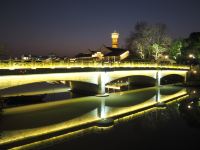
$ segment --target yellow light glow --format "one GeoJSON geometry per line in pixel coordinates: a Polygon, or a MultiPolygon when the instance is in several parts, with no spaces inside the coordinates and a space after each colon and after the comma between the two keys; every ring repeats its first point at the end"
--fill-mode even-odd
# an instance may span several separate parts
{"type": "Polygon", "coordinates": [[[104,86],[107,88],[120,90],[120,86],[108,85],[104,86]]]}
{"type": "MultiPolygon", "coordinates": [[[[68,61],[61,61],[57,62],[51,61],[53,62],[43,61],[35,63],[35,62],[18,61],[14,63],[8,63],[10,62],[4,63],[1,60],[0,63],[0,69],[11,69],[9,70],[18,69],[28,69],[35,68],[33,69],[44,68],[83,68],[87,67],[92,68],[119,68],[117,67],[124,68],[122,67],[131,68],[160,68],[175,69],[179,70],[183,69],[188,70],[191,68],[188,66],[180,65],[162,64],[140,62],[136,62],[130,61],[124,62],[116,61],[114,64],[109,62],[108,63],[99,61],[97,62],[92,62],[94,61],[88,62],[83,61],[79,62],[76,62],[76,59],[71,59],[68,61]]],[[[128,52],[124,54],[126,56],[128,52]]]]}
{"type": "Polygon", "coordinates": [[[193,73],[196,74],[197,72],[198,71],[194,70],[193,73]]]}
{"type": "Polygon", "coordinates": [[[100,52],[96,52],[96,53],[91,56],[97,58],[101,60],[102,60],[104,56],[104,54],[100,52]]]}
{"type": "MultiPolygon", "coordinates": [[[[103,80],[105,84],[109,83],[113,81],[124,77],[141,75],[150,77],[155,78],[156,78],[157,69],[152,69],[150,70],[132,70],[126,71],[128,70],[122,71],[124,70],[118,71],[111,71],[103,72],[105,71],[97,72],[83,72],[55,73],[39,74],[19,75],[11,75],[1,76],[0,79],[0,89],[22,85],[27,84],[39,82],[58,81],[78,81],[98,85],[98,75],[101,74],[103,75],[102,81],[103,80]]],[[[186,70],[160,70],[160,78],[172,74],[176,74],[185,77],[187,72],[186,70]]]]}
{"type": "Polygon", "coordinates": [[[120,60],[122,60],[129,56],[129,51],[126,51],[126,52],[120,55],[120,60]]]}
{"type": "MultiPolygon", "coordinates": [[[[131,112],[142,109],[142,108],[146,108],[155,106],[157,102],[156,102],[154,98],[152,98],[144,102],[137,105],[131,106],[129,107],[109,109],[111,110],[109,112],[108,110],[107,117],[112,117],[110,118],[117,116],[128,113],[129,112],[131,112]]],[[[186,91],[182,90],[184,91],[181,91],[177,93],[172,95],[173,96],[163,97],[161,96],[160,102],[163,102],[175,99],[175,98],[182,97],[186,95],[186,91]]]]}
{"type": "Polygon", "coordinates": [[[189,54],[189,58],[194,58],[196,57],[192,54],[189,54]]]}
{"type": "Polygon", "coordinates": [[[100,132],[111,129],[112,127],[103,128],[95,126],[94,126],[87,128],[78,130],[76,131],[71,132],[61,135],[54,137],[50,137],[52,138],[42,140],[35,142],[24,145],[11,148],[11,150],[15,150],[30,149],[40,149],[42,147],[44,148],[49,146],[50,143],[59,143],[59,142],[68,140],[74,138],[86,135],[92,133],[96,132],[100,132]]]}
{"type": "Polygon", "coordinates": [[[167,55],[165,55],[165,59],[168,59],[170,57],[167,55]]]}
{"type": "Polygon", "coordinates": [[[119,33],[117,33],[116,31],[112,33],[111,38],[119,38],[119,33]]]}

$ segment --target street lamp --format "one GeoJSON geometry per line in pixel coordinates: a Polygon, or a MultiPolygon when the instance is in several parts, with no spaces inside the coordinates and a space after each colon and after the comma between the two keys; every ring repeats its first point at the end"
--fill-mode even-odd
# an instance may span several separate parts
{"type": "Polygon", "coordinates": [[[195,59],[194,58],[196,57],[192,54],[189,54],[189,58],[195,59]]]}
{"type": "Polygon", "coordinates": [[[165,55],[164,58],[167,59],[170,57],[167,55],[165,55]]]}
{"type": "Polygon", "coordinates": [[[195,70],[193,70],[193,74],[196,74],[198,72],[195,70]]]}
{"type": "Polygon", "coordinates": [[[191,71],[192,67],[192,64],[193,60],[191,59],[195,59],[195,58],[194,54],[191,53],[187,56],[189,57],[190,69],[191,71]]]}

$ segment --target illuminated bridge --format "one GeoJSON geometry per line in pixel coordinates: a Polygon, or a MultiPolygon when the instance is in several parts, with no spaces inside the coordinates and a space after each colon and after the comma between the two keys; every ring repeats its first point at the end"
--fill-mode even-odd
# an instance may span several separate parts
{"type": "Polygon", "coordinates": [[[159,86],[161,83],[161,78],[171,75],[177,75],[183,77],[186,82],[186,76],[189,69],[189,66],[173,65],[165,65],[150,63],[125,62],[115,61],[117,62],[88,61],[74,61],[70,60],[56,61],[0,61],[1,76],[0,77],[0,89],[27,84],[38,82],[61,81],[71,81],[71,87],[75,89],[88,89],[86,90],[94,89],[95,92],[99,94],[104,94],[106,84],[122,78],[134,76],[138,76],[149,77],[155,80],[156,84],[159,86]],[[89,84],[92,86],[86,86],[83,84],[89,84]],[[76,82],[80,84],[72,84],[76,82]]]}

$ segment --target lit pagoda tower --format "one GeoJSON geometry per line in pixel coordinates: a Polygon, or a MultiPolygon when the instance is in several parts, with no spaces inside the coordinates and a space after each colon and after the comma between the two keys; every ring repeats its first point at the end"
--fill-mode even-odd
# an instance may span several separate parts
{"type": "Polygon", "coordinates": [[[118,44],[119,32],[118,34],[115,30],[111,35],[112,41],[112,48],[118,48],[118,44]]]}

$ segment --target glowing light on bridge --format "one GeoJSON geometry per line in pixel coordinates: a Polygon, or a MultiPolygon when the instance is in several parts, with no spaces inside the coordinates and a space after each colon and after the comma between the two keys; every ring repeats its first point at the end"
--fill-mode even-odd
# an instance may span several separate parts
{"type": "Polygon", "coordinates": [[[55,61],[50,62],[42,61],[38,62],[34,61],[30,62],[22,61],[14,61],[16,60],[8,61],[0,61],[0,69],[11,69],[9,70],[18,69],[30,69],[35,68],[33,69],[46,68],[50,68],[54,69],[59,68],[154,68],[173,69],[182,69],[189,70],[190,68],[189,66],[181,65],[159,64],[153,63],[137,62],[129,61],[125,62],[115,61],[115,63],[110,62],[98,61],[99,62],[92,61],[88,62],[84,61],[79,61],[75,59],[75,61],[71,62],[62,60],[58,62],[53,62],[55,61]]]}

